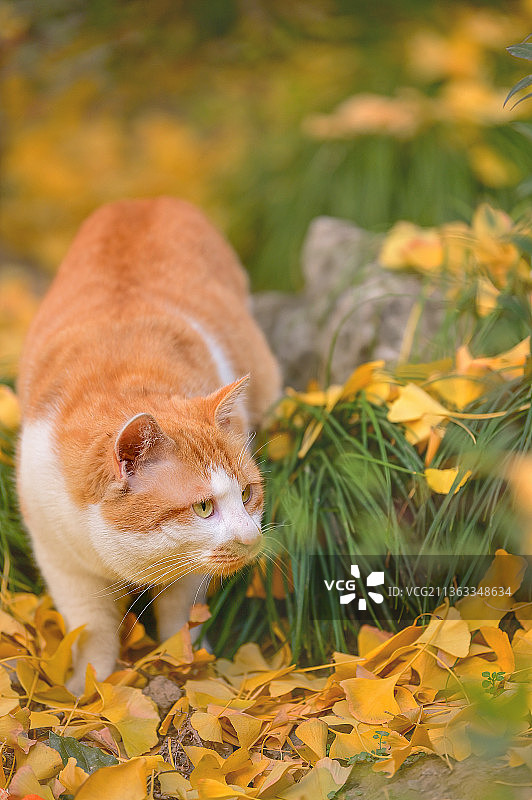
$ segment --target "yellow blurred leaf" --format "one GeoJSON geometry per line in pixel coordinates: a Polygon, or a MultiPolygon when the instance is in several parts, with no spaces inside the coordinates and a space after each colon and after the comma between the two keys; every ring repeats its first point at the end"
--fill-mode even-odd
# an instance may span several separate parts
{"type": "Polygon", "coordinates": [[[400,221],[396,223],[389,232],[384,242],[379,255],[379,261],[383,266],[391,269],[414,268],[422,272],[430,272],[441,267],[443,260],[443,248],[440,233],[435,229],[424,229],[409,222],[400,221]]]}
{"type": "Polygon", "coordinates": [[[274,434],[268,442],[267,449],[268,456],[272,461],[281,460],[287,456],[292,452],[294,444],[293,436],[287,432],[274,434]]]}
{"type": "Polygon", "coordinates": [[[479,582],[478,589],[488,590],[487,593],[471,595],[456,602],[456,608],[471,630],[487,626],[497,627],[501,619],[514,605],[513,595],[521,585],[527,566],[526,560],[522,557],[509,554],[504,549],[497,549],[494,559],[483,579],[479,582]]]}
{"type": "Polygon", "coordinates": [[[489,279],[484,276],[479,276],[477,283],[476,305],[479,316],[486,317],[494,311],[497,305],[500,292],[489,279]]]}
{"type": "MultiPolygon", "coordinates": [[[[449,494],[456,479],[461,470],[457,467],[446,469],[426,468],[424,473],[428,484],[432,491],[441,494],[449,494]]],[[[456,494],[459,490],[468,480],[472,473],[468,470],[454,488],[453,494],[456,494]]]]}
{"type": "Polygon", "coordinates": [[[392,422],[400,422],[406,424],[406,439],[413,444],[427,440],[432,430],[444,420],[449,417],[449,411],[422,389],[413,383],[409,383],[398,388],[398,397],[389,406],[388,419],[392,422]]]}
{"type": "Polygon", "coordinates": [[[6,385],[0,384],[0,425],[8,429],[13,430],[20,424],[20,412],[18,400],[12,389],[6,385]]]}

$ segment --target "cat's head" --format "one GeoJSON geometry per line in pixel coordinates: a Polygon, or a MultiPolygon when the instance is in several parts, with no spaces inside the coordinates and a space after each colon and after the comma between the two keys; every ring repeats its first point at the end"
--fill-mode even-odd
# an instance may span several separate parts
{"type": "Polygon", "coordinates": [[[138,583],[166,583],[185,571],[227,575],[249,563],[261,550],[261,518],[263,507],[263,495],[261,475],[248,450],[238,419],[247,378],[243,378],[206,397],[173,398],[160,414],[140,413],[130,418],[116,435],[113,451],[114,481],[99,508],[107,531],[106,550],[119,573],[138,583]]]}

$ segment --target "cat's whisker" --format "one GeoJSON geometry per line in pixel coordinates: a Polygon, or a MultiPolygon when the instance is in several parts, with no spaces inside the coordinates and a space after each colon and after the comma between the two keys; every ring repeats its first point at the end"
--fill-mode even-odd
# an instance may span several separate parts
{"type": "Polygon", "coordinates": [[[184,563],[188,563],[191,557],[201,553],[201,550],[197,549],[185,555],[177,554],[163,558],[144,568],[129,578],[119,580],[109,585],[102,591],[94,594],[94,597],[107,596],[121,590],[128,585],[133,585],[137,582],[142,583],[141,579],[144,574],[157,567],[172,560],[177,557],[182,559],[184,563]]]}
{"type": "Polygon", "coordinates": [[[247,436],[244,444],[236,460],[237,466],[239,469],[242,465],[242,462],[245,454],[254,438],[255,438],[256,434],[255,432],[250,432],[247,436]]]}
{"type": "Polygon", "coordinates": [[[140,620],[140,618],[145,612],[149,607],[163,592],[170,588],[183,578],[191,574],[195,571],[194,568],[188,572],[172,581],[167,586],[163,586],[163,588],[150,600],[137,617],[137,620],[140,620]]]}
{"type": "Polygon", "coordinates": [[[135,603],[138,597],[155,586],[159,585],[168,575],[175,575],[175,565],[170,564],[162,570],[158,572],[153,582],[144,584],[126,591],[123,594],[110,598],[113,603],[118,603],[136,593],[136,598],[131,605],[130,610],[135,603]],[[138,593],[140,589],[140,594],[138,593]]]}
{"type": "Polygon", "coordinates": [[[254,451],[253,451],[252,457],[254,458],[273,440],[271,439],[266,440],[261,446],[254,451]]]}
{"type": "Polygon", "coordinates": [[[283,576],[288,581],[286,582],[290,583],[290,577],[283,562],[276,557],[266,551],[260,554],[262,555],[271,562],[273,566],[278,568],[283,576]]]}
{"type": "MultiPolygon", "coordinates": [[[[179,576],[161,589],[142,610],[136,617],[136,620],[139,621],[142,615],[147,609],[164,591],[172,586],[181,579],[193,573],[196,568],[193,568],[179,576]]],[[[153,587],[149,586],[148,585],[134,601],[128,609],[122,618],[117,629],[117,634],[124,622],[128,614],[143,595],[153,587]]]]}
{"type": "MultiPolygon", "coordinates": [[[[270,537],[265,541],[265,545],[269,546],[271,548],[275,547],[285,551],[285,553],[289,555],[290,553],[286,545],[280,540],[276,539],[272,542],[270,537]]],[[[271,532],[273,529],[266,529],[266,534],[271,532]]]]}
{"type": "MultiPolygon", "coordinates": [[[[195,605],[197,601],[199,593],[202,588],[203,582],[204,584],[204,579],[202,579],[196,591],[196,593],[194,597],[193,605],[195,605]]],[[[208,581],[211,579],[212,575],[211,573],[207,573],[206,577],[205,575],[205,579],[207,582],[207,587],[208,585],[208,581]]]]}
{"type": "MultiPolygon", "coordinates": [[[[132,594],[137,589],[145,587],[141,593],[141,594],[154,586],[159,584],[166,576],[171,574],[177,568],[191,565],[189,558],[174,562],[170,561],[163,566],[153,575],[151,580],[147,584],[143,583],[138,586],[126,591],[122,595],[112,598],[114,602],[116,602],[132,594]]],[[[203,562],[199,562],[198,568],[201,568],[203,562]]],[[[194,571],[194,566],[191,570],[194,571]]]]}
{"type": "MultiPolygon", "coordinates": [[[[185,554],[179,553],[175,553],[170,556],[167,555],[150,565],[148,565],[138,572],[137,571],[136,575],[140,575],[154,566],[156,566],[160,563],[163,563],[165,560],[173,558],[177,556],[182,556],[183,558],[187,558],[198,553],[202,551],[198,548],[185,554]]],[[[134,578],[119,579],[112,583],[107,586],[106,589],[126,583],[132,582],[134,578]]]]}

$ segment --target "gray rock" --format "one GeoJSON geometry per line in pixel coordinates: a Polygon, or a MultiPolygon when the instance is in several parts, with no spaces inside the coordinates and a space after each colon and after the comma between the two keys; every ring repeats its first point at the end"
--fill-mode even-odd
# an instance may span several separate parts
{"type": "MultiPolygon", "coordinates": [[[[257,293],[253,298],[253,311],[280,362],[286,384],[302,390],[312,377],[323,383],[342,383],[358,364],[369,360],[382,359],[392,364],[398,359],[405,332],[415,304],[422,292],[422,281],[417,276],[393,272],[380,266],[376,261],[381,237],[367,232],[346,221],[328,217],[319,217],[311,223],[302,251],[303,291],[295,295],[276,292],[257,293]]],[[[427,301],[425,317],[433,327],[444,305],[441,296],[427,301]]],[[[428,334],[428,322],[420,324],[418,340],[423,341],[425,328],[428,334]]]]}

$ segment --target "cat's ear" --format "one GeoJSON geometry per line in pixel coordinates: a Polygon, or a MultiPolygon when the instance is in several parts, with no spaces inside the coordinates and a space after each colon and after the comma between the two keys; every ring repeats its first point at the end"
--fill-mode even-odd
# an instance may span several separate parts
{"type": "Polygon", "coordinates": [[[246,414],[243,402],[245,399],[250,378],[249,374],[221,388],[207,397],[208,407],[216,425],[222,428],[230,427],[237,417],[245,418],[246,414]]]}
{"type": "Polygon", "coordinates": [[[157,457],[167,439],[154,417],[147,413],[140,413],[130,419],[119,432],[115,442],[114,451],[115,472],[119,478],[126,478],[132,476],[142,464],[157,457]]]}

